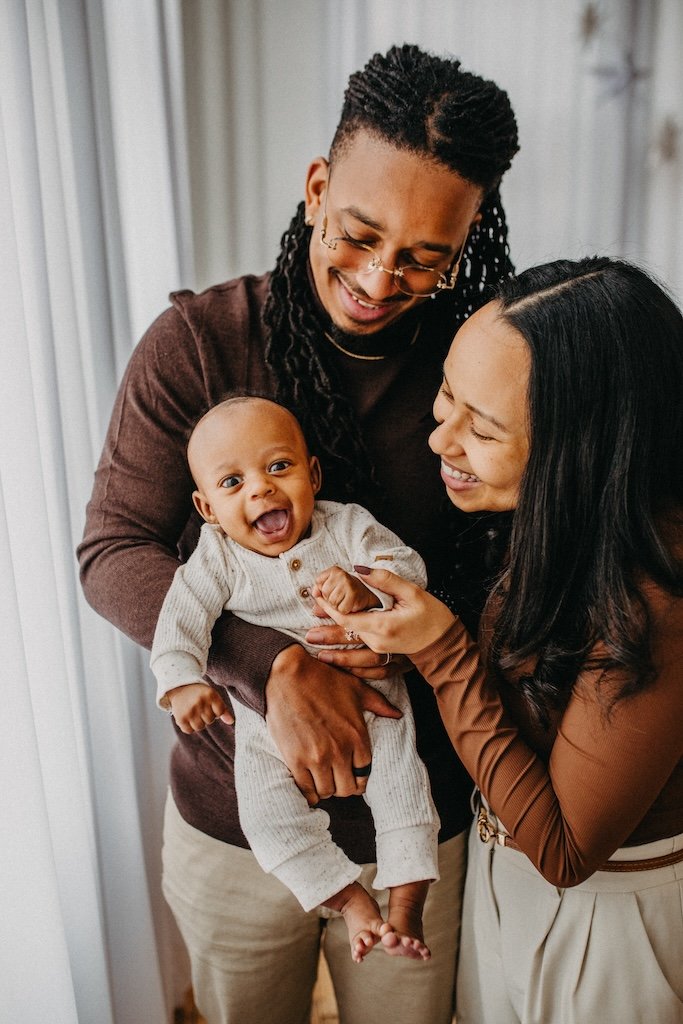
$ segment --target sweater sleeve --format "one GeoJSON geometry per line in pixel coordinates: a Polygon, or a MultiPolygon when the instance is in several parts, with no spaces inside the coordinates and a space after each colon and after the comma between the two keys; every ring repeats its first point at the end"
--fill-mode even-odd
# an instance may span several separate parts
{"type": "MultiPolygon", "coordinates": [[[[142,646],[150,649],[159,612],[178,565],[178,549],[184,536],[197,531],[192,512],[192,485],[185,458],[185,448],[192,425],[218,397],[211,390],[223,391],[230,386],[230,380],[208,382],[215,368],[201,355],[193,332],[177,309],[169,309],[151,326],[133,354],[118,392],[87,512],[84,536],[78,550],[82,583],[87,600],[102,615],[142,646]]],[[[236,692],[251,706],[263,711],[265,686],[274,656],[293,641],[277,631],[248,624],[224,613],[214,630],[208,669],[213,681],[236,692]]],[[[235,369],[233,385],[238,385],[240,379],[235,369]]]]}
{"type": "Polygon", "coordinates": [[[621,699],[607,713],[606,706],[620,685],[619,673],[594,671],[580,674],[560,723],[547,763],[525,739],[524,722],[516,722],[505,708],[496,685],[487,674],[479,649],[458,620],[439,640],[410,658],[435,689],[440,713],[458,755],[500,821],[543,876],[554,885],[567,888],[586,879],[626,841],[647,814],[678,766],[682,755],[683,733],[680,726],[680,684],[683,653],[683,616],[680,602],[666,601],[655,617],[654,645],[656,679],[636,695],[621,699]]]}

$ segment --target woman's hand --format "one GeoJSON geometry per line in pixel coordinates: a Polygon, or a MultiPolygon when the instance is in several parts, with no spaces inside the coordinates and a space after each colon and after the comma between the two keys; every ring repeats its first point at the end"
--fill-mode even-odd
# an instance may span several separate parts
{"type": "Polygon", "coordinates": [[[363,612],[348,614],[341,614],[321,597],[316,598],[327,615],[346,631],[351,631],[370,648],[377,653],[401,653],[409,655],[422,649],[442,636],[455,620],[450,610],[437,599],[419,587],[384,569],[370,569],[364,566],[354,566],[355,570],[373,587],[392,596],[394,600],[393,608],[380,612],[363,612]]]}
{"type": "Polygon", "coordinates": [[[349,644],[344,628],[338,625],[326,623],[322,625],[312,627],[305,636],[306,643],[317,645],[331,645],[329,650],[321,648],[315,651],[314,657],[325,664],[332,665],[360,679],[367,680],[380,680],[396,673],[410,671],[412,666],[408,659],[398,655],[394,655],[388,659],[385,654],[376,653],[366,646],[337,646],[349,644]]]}

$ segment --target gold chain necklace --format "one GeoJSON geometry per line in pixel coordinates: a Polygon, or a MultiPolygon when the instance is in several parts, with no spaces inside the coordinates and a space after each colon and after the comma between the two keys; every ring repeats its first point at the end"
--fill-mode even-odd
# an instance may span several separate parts
{"type": "MultiPolygon", "coordinates": [[[[352,352],[343,347],[337,342],[333,338],[329,333],[324,332],[324,336],[329,343],[338,350],[347,356],[354,359],[365,361],[379,361],[383,360],[387,357],[388,353],[383,355],[364,355],[352,352]]],[[[421,322],[417,326],[409,345],[408,348],[414,345],[418,337],[421,327],[421,322]]]]}

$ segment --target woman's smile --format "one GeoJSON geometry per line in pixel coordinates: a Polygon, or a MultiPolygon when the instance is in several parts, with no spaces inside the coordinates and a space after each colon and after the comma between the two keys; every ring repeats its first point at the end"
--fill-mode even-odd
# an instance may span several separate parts
{"type": "Polygon", "coordinates": [[[447,487],[457,490],[463,485],[479,484],[481,482],[479,478],[473,474],[459,470],[442,459],[441,462],[441,475],[447,487]]]}

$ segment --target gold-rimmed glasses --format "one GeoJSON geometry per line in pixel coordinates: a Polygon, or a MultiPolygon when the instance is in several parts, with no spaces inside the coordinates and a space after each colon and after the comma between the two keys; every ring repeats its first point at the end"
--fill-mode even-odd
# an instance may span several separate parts
{"type": "Polygon", "coordinates": [[[381,258],[370,244],[345,236],[327,238],[327,189],[321,225],[321,243],[336,257],[329,256],[331,261],[355,273],[369,273],[377,271],[391,275],[400,291],[406,295],[426,297],[437,294],[440,290],[450,290],[454,288],[469,235],[466,235],[458,254],[449,267],[444,270],[424,266],[417,263],[403,263],[392,269],[385,267],[381,258]]]}

